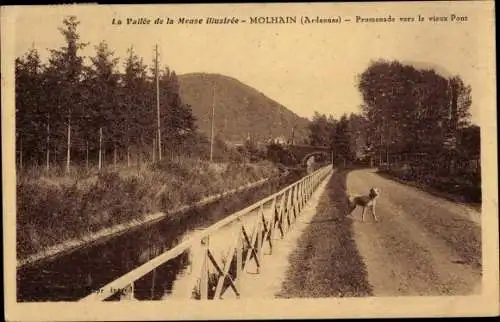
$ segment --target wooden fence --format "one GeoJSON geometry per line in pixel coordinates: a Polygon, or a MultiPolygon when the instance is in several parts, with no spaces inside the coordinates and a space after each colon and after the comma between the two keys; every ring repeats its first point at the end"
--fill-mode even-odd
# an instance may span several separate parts
{"type": "Polygon", "coordinates": [[[222,299],[227,290],[231,289],[234,296],[239,297],[241,293],[241,277],[251,265],[259,272],[262,265],[262,258],[265,248],[268,250],[267,255],[271,255],[274,247],[275,233],[282,239],[291,228],[297,217],[317,187],[332,171],[332,166],[328,165],[319,169],[276,193],[250,206],[231,215],[207,228],[196,233],[190,238],[164,253],[136,268],[82,299],[81,302],[96,301],[102,301],[118,295],[120,300],[134,300],[134,283],[146,275],[153,273],[152,288],[155,284],[154,278],[156,269],[186,252],[190,253],[188,266],[192,276],[193,285],[188,285],[190,298],[201,299],[222,299]],[[228,227],[232,227],[234,233],[227,238],[228,227]],[[219,249],[210,241],[219,239],[219,249]]]}

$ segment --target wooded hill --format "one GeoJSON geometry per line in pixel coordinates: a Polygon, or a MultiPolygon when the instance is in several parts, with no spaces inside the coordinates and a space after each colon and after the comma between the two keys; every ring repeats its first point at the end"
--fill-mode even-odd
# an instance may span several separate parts
{"type": "Polygon", "coordinates": [[[197,121],[196,123],[201,132],[209,136],[211,132],[211,123],[212,103],[215,107],[215,134],[223,140],[236,143],[244,142],[249,135],[253,141],[264,142],[282,136],[287,140],[291,139],[293,130],[296,142],[303,143],[308,136],[308,120],[297,115],[255,89],[233,78],[217,74],[193,73],[178,76],[182,101],[191,106],[192,112],[197,121]]]}

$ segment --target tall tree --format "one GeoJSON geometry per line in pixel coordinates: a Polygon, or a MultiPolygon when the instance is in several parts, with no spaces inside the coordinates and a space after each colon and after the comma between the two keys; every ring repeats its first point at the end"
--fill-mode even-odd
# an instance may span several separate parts
{"type": "Polygon", "coordinates": [[[358,87],[364,99],[363,112],[369,123],[367,131],[371,138],[369,143],[376,149],[382,159],[388,160],[391,153],[401,154],[405,152],[414,153],[424,152],[429,158],[429,166],[448,162],[437,162],[441,157],[449,158],[445,143],[450,136],[456,138],[458,129],[468,124],[469,115],[468,111],[471,104],[471,89],[458,76],[448,79],[438,74],[433,69],[417,69],[410,65],[405,65],[395,61],[390,62],[381,60],[372,63],[359,77],[358,87]]]}
{"type": "Polygon", "coordinates": [[[455,104],[455,106],[450,106],[450,120],[452,120],[456,123],[455,127],[458,129],[468,127],[470,124],[470,109],[472,102],[472,90],[470,85],[466,85],[463,81],[459,76],[455,76],[449,79],[450,87],[454,89],[455,96],[451,98],[451,105],[455,104]]]}
{"type": "Polygon", "coordinates": [[[15,60],[15,71],[16,119],[16,145],[18,152],[19,164],[22,168],[23,161],[33,161],[38,162],[43,154],[44,145],[40,139],[46,137],[45,132],[47,121],[45,117],[44,102],[44,95],[42,87],[43,77],[43,68],[37,50],[32,48],[23,56],[15,60]]]}
{"type": "MultiPolygon", "coordinates": [[[[180,87],[176,73],[166,65],[159,73],[159,91],[161,123],[162,144],[164,148],[174,154],[176,154],[185,149],[186,140],[192,139],[197,129],[196,124],[196,120],[189,105],[183,103],[180,94],[180,87]]],[[[154,74],[154,67],[150,70],[154,74]]]]}
{"type": "Polygon", "coordinates": [[[333,141],[333,149],[335,153],[335,163],[343,163],[344,166],[354,161],[355,157],[354,151],[352,143],[352,137],[351,130],[348,117],[344,114],[340,119],[334,130],[333,141]]]}
{"type": "Polygon", "coordinates": [[[137,151],[137,163],[140,164],[145,142],[145,132],[151,132],[154,121],[155,110],[153,102],[153,94],[151,81],[148,81],[147,68],[142,59],[135,54],[133,47],[128,48],[128,56],[125,62],[125,72],[122,77],[123,110],[122,110],[124,130],[127,154],[127,163],[130,164],[130,150],[133,145],[137,151]]]}
{"type": "Polygon", "coordinates": [[[66,135],[67,143],[66,172],[70,172],[71,156],[71,144],[72,118],[77,119],[82,107],[82,88],[81,80],[83,68],[83,57],[79,56],[78,51],[87,46],[87,43],[83,43],[79,41],[80,37],[76,29],[80,23],[75,16],[69,16],[63,20],[63,27],[58,28],[65,40],[66,45],[56,50],[50,50],[51,54],[48,67],[49,71],[55,78],[56,85],[52,89],[52,95],[56,97],[56,106],[57,114],[66,118],[67,137],[66,135]]]}
{"type": "Polygon", "coordinates": [[[173,70],[168,77],[166,84],[167,92],[167,99],[166,104],[167,108],[165,128],[168,130],[169,139],[173,139],[176,142],[181,142],[188,136],[192,135],[196,129],[195,118],[192,113],[190,106],[183,103],[180,94],[180,88],[177,76],[173,70]]]}
{"type": "Polygon", "coordinates": [[[332,129],[333,124],[329,121],[326,115],[323,115],[317,112],[315,112],[312,120],[308,126],[309,128],[309,144],[316,146],[329,146],[330,140],[330,136],[332,129]]]}
{"type": "MultiPolygon", "coordinates": [[[[98,150],[98,160],[102,160],[102,144],[104,134],[108,137],[116,151],[122,141],[121,124],[122,115],[119,102],[118,84],[119,76],[116,71],[116,67],[118,63],[118,59],[113,57],[114,53],[109,48],[106,42],[104,41],[95,46],[96,53],[95,56],[90,58],[91,62],[91,66],[86,71],[85,83],[87,107],[82,115],[84,127],[84,134],[87,142],[90,141],[92,150],[98,150]]],[[[103,163],[99,162],[99,170],[103,163]]]]}
{"type": "MultiPolygon", "coordinates": [[[[442,140],[448,124],[450,124],[450,86],[448,80],[433,70],[419,70],[409,65],[404,65],[396,61],[390,62],[381,60],[371,64],[360,76],[358,85],[364,100],[364,114],[370,122],[370,133],[377,139],[373,142],[378,151],[390,149],[396,152],[406,150],[410,152],[418,152],[436,148],[442,140]]],[[[459,80],[454,78],[451,83],[460,93],[460,106],[453,115],[457,114],[462,123],[467,119],[467,112],[470,105],[470,89],[459,80]]]]}
{"type": "Polygon", "coordinates": [[[357,157],[364,157],[368,147],[367,141],[368,141],[367,133],[368,121],[362,115],[351,113],[348,119],[349,127],[351,135],[351,139],[350,146],[351,144],[353,154],[357,157]]]}
{"type": "Polygon", "coordinates": [[[464,127],[459,130],[458,139],[458,146],[459,152],[464,158],[471,159],[480,156],[480,130],[479,126],[475,125],[469,125],[471,126],[464,127]]]}

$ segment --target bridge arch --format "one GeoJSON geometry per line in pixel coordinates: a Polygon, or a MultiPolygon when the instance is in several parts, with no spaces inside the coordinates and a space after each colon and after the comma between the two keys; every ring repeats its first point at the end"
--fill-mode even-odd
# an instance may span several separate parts
{"type": "Polygon", "coordinates": [[[322,161],[330,161],[331,152],[332,152],[330,147],[324,146],[301,145],[295,144],[287,144],[283,145],[279,144],[272,144],[267,147],[268,158],[269,157],[276,160],[284,164],[298,166],[307,167],[307,160],[313,156],[317,156],[322,161]]]}
{"type": "Polygon", "coordinates": [[[326,151],[315,151],[309,153],[302,158],[301,163],[302,166],[306,167],[309,160],[310,159],[313,157],[323,157],[325,161],[326,160],[329,160],[329,153],[326,151]]]}

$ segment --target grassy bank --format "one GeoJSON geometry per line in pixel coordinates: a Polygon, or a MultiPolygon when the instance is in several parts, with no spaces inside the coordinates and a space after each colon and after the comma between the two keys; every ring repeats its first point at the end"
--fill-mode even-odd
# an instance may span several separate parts
{"type": "Polygon", "coordinates": [[[412,185],[433,194],[453,201],[467,203],[473,205],[480,205],[482,200],[481,187],[481,181],[480,174],[464,173],[451,175],[435,174],[429,171],[422,170],[418,171],[414,169],[400,167],[402,168],[391,168],[379,169],[378,173],[391,179],[394,179],[403,183],[412,185]]]}
{"type": "Polygon", "coordinates": [[[166,212],[216,194],[265,178],[276,175],[280,172],[275,166],[267,162],[253,163],[227,163],[211,164],[205,161],[184,159],[167,161],[137,169],[122,169],[118,171],[109,171],[86,177],[58,177],[54,178],[42,177],[32,179],[25,177],[18,179],[17,188],[17,258],[21,259],[64,241],[82,237],[101,230],[134,220],[140,220],[147,214],[160,211],[166,212]]]}
{"type": "Polygon", "coordinates": [[[356,245],[353,234],[352,219],[346,217],[346,182],[347,170],[341,170],[333,174],[318,202],[316,209],[316,214],[305,229],[298,242],[297,247],[291,254],[289,258],[290,264],[281,291],[277,294],[277,298],[312,298],[369,296],[373,294],[372,288],[367,279],[367,271],[356,245]]]}

